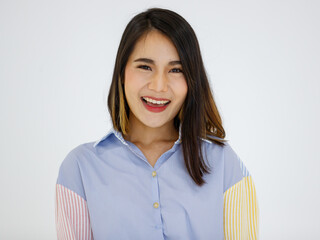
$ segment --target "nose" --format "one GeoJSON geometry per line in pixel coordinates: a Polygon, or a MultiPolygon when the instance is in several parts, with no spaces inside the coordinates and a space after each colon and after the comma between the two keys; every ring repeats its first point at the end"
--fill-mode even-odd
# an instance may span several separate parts
{"type": "Polygon", "coordinates": [[[156,74],[152,77],[148,87],[150,87],[148,88],[157,92],[163,92],[167,91],[167,84],[168,80],[164,73],[158,73],[156,74]]]}

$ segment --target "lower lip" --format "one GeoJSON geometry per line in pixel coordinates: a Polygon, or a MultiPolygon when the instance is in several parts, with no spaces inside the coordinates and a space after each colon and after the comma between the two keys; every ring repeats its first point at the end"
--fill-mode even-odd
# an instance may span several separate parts
{"type": "Polygon", "coordinates": [[[155,112],[161,112],[165,110],[170,103],[166,105],[158,107],[149,106],[149,105],[144,102],[144,100],[140,100],[144,103],[143,104],[148,111],[155,112]]]}

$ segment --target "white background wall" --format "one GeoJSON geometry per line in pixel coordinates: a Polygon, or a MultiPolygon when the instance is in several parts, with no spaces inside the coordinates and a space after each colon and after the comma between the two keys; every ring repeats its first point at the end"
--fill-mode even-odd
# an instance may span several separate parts
{"type": "Polygon", "coordinates": [[[260,210],[260,235],[262,240],[273,239],[320,239],[320,187],[320,154],[319,150],[320,94],[320,32],[319,1],[302,0],[298,1],[208,0],[187,2],[180,0],[145,1],[141,0],[129,1],[60,1],[32,0],[28,1],[0,0],[0,74],[1,140],[0,181],[1,192],[0,203],[0,239],[56,239],[54,216],[54,190],[59,166],[68,152],[80,144],[96,140],[105,134],[110,125],[106,102],[106,98],[112,74],[117,47],[125,26],[133,16],[149,7],[164,7],[178,12],[192,25],[198,37],[207,71],[213,87],[214,95],[223,118],[226,132],[231,145],[246,165],[255,180],[260,210]]]}

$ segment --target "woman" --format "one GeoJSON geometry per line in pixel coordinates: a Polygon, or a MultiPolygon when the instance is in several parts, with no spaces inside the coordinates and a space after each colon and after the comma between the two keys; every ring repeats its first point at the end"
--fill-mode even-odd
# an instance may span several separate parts
{"type": "Polygon", "coordinates": [[[258,208],[254,183],[243,163],[226,141],[221,119],[212,95],[202,60],[197,38],[191,26],[178,14],[167,9],[152,8],[135,16],[128,24],[123,34],[117,54],[113,76],[108,98],[108,106],[113,126],[111,130],[98,141],[81,144],[68,154],[61,165],[56,187],[56,225],[59,239],[153,239],[193,240],[222,239],[258,239],[258,208]]]}

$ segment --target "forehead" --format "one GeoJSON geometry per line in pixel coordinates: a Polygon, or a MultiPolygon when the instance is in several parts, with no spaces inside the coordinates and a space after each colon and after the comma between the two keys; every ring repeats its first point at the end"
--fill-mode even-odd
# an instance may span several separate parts
{"type": "Polygon", "coordinates": [[[133,51],[131,54],[131,57],[146,57],[164,59],[179,60],[179,56],[176,48],[172,41],[171,41],[169,37],[157,30],[153,30],[144,34],[139,38],[135,44],[133,51]]]}

